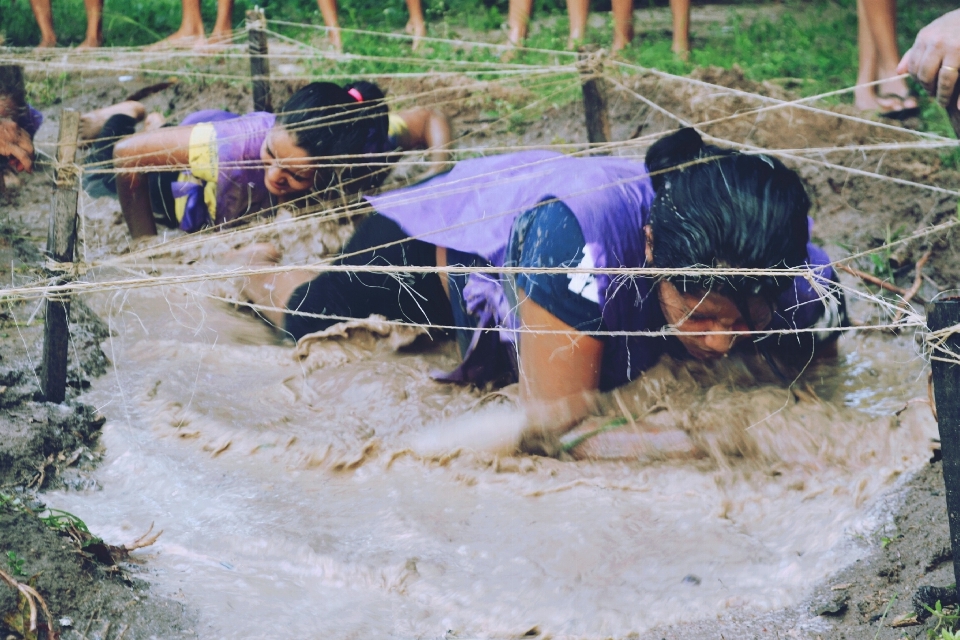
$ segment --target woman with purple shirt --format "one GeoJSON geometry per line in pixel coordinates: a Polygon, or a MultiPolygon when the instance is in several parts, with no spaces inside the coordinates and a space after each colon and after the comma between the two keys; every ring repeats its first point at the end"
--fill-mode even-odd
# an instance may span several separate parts
{"type": "MultiPolygon", "coordinates": [[[[426,271],[404,273],[299,271],[250,277],[244,292],[255,304],[273,308],[260,312],[267,321],[296,339],[347,318],[377,314],[411,323],[456,327],[463,360],[458,369],[437,378],[482,384],[518,374],[530,426],[557,435],[574,426],[588,411],[596,391],[612,389],[638,377],[664,354],[708,359],[727,355],[746,331],[821,327],[822,332],[774,334],[755,342],[765,356],[774,347],[803,365],[815,349],[833,344],[843,317],[842,295],[822,300],[811,284],[802,277],[675,275],[656,278],[617,273],[616,268],[656,267],[670,269],[701,266],[754,269],[817,266],[818,288],[830,290],[834,275],[826,255],[809,242],[808,198],[799,177],[776,159],[707,146],[693,129],[684,129],[657,142],[647,153],[646,164],[622,158],[575,158],[551,152],[527,152],[461,161],[451,172],[416,186],[368,199],[376,212],[360,225],[337,264],[427,267],[426,271]],[[487,272],[437,274],[428,268],[449,265],[489,267],[487,272]],[[569,273],[569,267],[610,269],[602,273],[569,273]],[[669,336],[658,334],[664,326],[674,329],[669,336]],[[497,272],[504,267],[519,267],[511,273],[497,272]]],[[[269,263],[279,256],[269,244],[247,248],[249,264],[269,263]]]]}
{"type": "Polygon", "coordinates": [[[450,129],[445,116],[431,109],[419,108],[389,115],[382,91],[368,82],[342,87],[329,83],[311,83],[293,95],[277,115],[260,112],[240,116],[225,111],[205,110],[189,115],[176,127],[161,127],[150,114],[145,132],[133,133],[146,112],[139,102],[127,102],[84,116],[85,135],[93,140],[93,149],[85,162],[84,188],[93,196],[115,195],[119,199],[124,218],[133,237],[157,234],[157,223],[191,232],[224,224],[299,195],[333,189],[356,191],[378,187],[389,171],[392,153],[399,149],[432,148],[435,162],[445,162],[450,129]]]}

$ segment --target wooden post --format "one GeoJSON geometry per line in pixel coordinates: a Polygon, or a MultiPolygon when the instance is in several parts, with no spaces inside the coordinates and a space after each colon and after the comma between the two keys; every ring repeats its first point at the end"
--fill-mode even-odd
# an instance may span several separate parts
{"type": "MultiPolygon", "coordinates": [[[[0,69],[0,101],[6,102],[5,108],[0,110],[0,117],[5,117],[18,122],[25,113],[27,108],[25,95],[23,71],[20,65],[1,64],[0,69]]],[[[0,169],[0,196],[5,192],[4,170],[0,169]]]]}
{"type": "Polygon", "coordinates": [[[248,33],[248,49],[250,57],[250,65],[253,84],[253,95],[254,111],[272,112],[269,60],[266,56],[268,49],[265,29],[267,24],[264,12],[261,8],[246,11],[246,26],[248,33]]]}
{"type": "MultiPolygon", "coordinates": [[[[51,260],[60,263],[73,262],[76,236],[76,223],[80,177],[75,163],[80,119],[79,111],[65,108],[61,113],[58,142],[56,185],[48,235],[47,252],[51,260]]],[[[45,311],[44,346],[41,370],[41,390],[45,401],[59,403],[65,399],[69,335],[69,296],[47,297],[45,311]]],[[[63,278],[55,278],[54,283],[63,283],[63,278]]]]}
{"type": "Polygon", "coordinates": [[[606,95],[602,74],[604,51],[589,52],[581,48],[578,57],[578,65],[581,75],[582,89],[588,140],[592,144],[609,142],[611,138],[611,132],[607,108],[606,95]]]}
{"type": "MultiPolygon", "coordinates": [[[[931,363],[938,425],[940,435],[947,508],[956,584],[960,585],[960,363],[944,361],[948,354],[934,351],[931,363]]],[[[960,297],[939,299],[927,306],[927,325],[932,332],[956,326],[958,331],[945,339],[945,346],[955,358],[960,356],[960,297]]]]}

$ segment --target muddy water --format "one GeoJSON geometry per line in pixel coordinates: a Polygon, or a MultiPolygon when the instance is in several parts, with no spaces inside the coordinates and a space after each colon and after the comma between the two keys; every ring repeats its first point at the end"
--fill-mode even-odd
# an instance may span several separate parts
{"type": "Polygon", "coordinates": [[[76,513],[112,542],[127,542],[154,522],[165,531],[156,546],[144,552],[154,589],[201,611],[200,637],[258,638],[273,637],[512,637],[536,628],[555,637],[622,636],[666,623],[788,606],[800,600],[808,588],[862,555],[885,516],[884,499],[904,474],[924,463],[935,428],[925,398],[925,373],[909,341],[876,335],[844,338],[839,365],[819,365],[807,374],[797,395],[766,381],[757,365],[733,357],[712,365],[662,363],[638,383],[623,389],[620,400],[652,424],[681,426],[705,453],[700,459],[659,462],[564,462],[552,459],[467,453],[426,461],[405,448],[430,423],[468,421],[498,424],[514,415],[507,398],[429,382],[428,371],[454,363],[453,346],[418,342],[412,353],[393,353],[388,342],[357,331],[350,339],[317,343],[299,357],[252,318],[184,290],[170,289],[94,300],[117,334],[104,345],[115,366],[85,397],[109,418],[104,430],[105,459],[96,474],[102,490],[50,494],[49,504],[76,513]]]}

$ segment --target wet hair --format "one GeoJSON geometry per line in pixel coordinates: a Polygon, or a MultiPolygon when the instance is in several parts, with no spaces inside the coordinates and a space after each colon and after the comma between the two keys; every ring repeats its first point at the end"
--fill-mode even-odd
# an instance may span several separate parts
{"type": "Polygon", "coordinates": [[[289,133],[297,146],[303,149],[312,157],[352,155],[362,153],[371,121],[383,120],[383,127],[387,126],[386,106],[383,101],[383,94],[376,85],[366,82],[341,87],[337,84],[326,82],[312,82],[296,92],[282,107],[277,118],[277,123],[289,133]],[[364,98],[360,101],[351,93],[352,88],[364,98]]]}
{"type": "MultiPolygon", "coordinates": [[[[646,162],[656,195],[651,210],[654,265],[663,268],[703,267],[720,268],[789,268],[803,265],[807,259],[809,199],[799,176],[776,159],[763,155],[746,154],[706,144],[694,129],[685,128],[658,141],[647,151],[646,162]]],[[[747,296],[761,296],[771,304],[793,282],[790,276],[682,276],[669,278],[681,291],[696,292],[714,291],[729,297],[744,311],[747,296]]]]}

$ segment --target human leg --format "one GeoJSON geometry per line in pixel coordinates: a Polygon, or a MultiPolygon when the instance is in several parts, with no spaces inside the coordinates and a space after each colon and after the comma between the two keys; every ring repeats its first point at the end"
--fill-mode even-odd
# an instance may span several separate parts
{"type": "Polygon", "coordinates": [[[53,26],[53,22],[51,0],[30,0],[30,5],[41,33],[41,40],[38,47],[42,48],[55,47],[57,42],[53,26]]]}
{"type": "Polygon", "coordinates": [[[570,24],[568,47],[570,49],[574,48],[578,42],[582,42],[584,38],[589,9],[589,0],[567,0],[568,15],[570,24]]]}
{"type": "Polygon", "coordinates": [[[160,49],[167,48],[190,48],[205,41],[205,33],[200,10],[200,0],[182,0],[182,13],[181,24],[178,30],[166,38],[156,43],[151,47],[160,49]]]}
{"type": "Polygon", "coordinates": [[[689,36],[690,26],[690,0],[670,0],[670,6],[672,15],[673,27],[673,38],[672,51],[686,61],[690,50],[689,36]]]}
{"type": "MultiPolygon", "coordinates": [[[[92,197],[117,196],[116,175],[112,170],[114,149],[119,140],[135,133],[137,122],[141,119],[128,112],[116,111],[104,118],[97,127],[90,126],[87,130],[95,132],[85,139],[91,141],[90,151],[83,160],[83,164],[86,169],[83,176],[83,188],[92,197]]],[[[99,120],[100,116],[91,117],[91,114],[84,114],[81,118],[81,132],[85,126],[84,119],[99,120]]],[[[106,108],[98,111],[104,112],[112,108],[106,108]]],[[[131,103],[122,103],[114,106],[126,105],[131,103]]]]}
{"type": "MultiPolygon", "coordinates": [[[[453,323],[451,307],[436,273],[387,273],[360,270],[353,272],[325,272],[296,288],[286,304],[285,330],[296,339],[339,322],[339,318],[365,318],[372,314],[384,315],[387,319],[412,323],[449,326],[453,323]],[[330,318],[310,317],[299,313],[334,316],[330,318]]],[[[396,223],[378,214],[373,214],[361,224],[344,249],[343,257],[336,263],[361,268],[374,265],[383,266],[432,267],[436,265],[436,246],[409,238],[396,223]]]]}
{"type": "Polygon", "coordinates": [[[614,25],[614,36],[612,46],[612,51],[617,52],[629,45],[634,36],[633,19],[633,0],[612,0],[612,10],[614,25]]]}
{"type": "Polygon", "coordinates": [[[338,52],[342,52],[342,44],[339,24],[338,23],[338,17],[336,0],[317,0],[319,8],[325,24],[328,28],[328,32],[330,41],[333,46],[338,52]]]}
{"type": "MultiPolygon", "coordinates": [[[[863,0],[857,0],[858,26],[858,49],[859,65],[857,81],[857,85],[864,85],[877,80],[877,52],[863,0]]],[[[880,107],[876,98],[876,86],[858,86],[854,91],[854,101],[857,108],[864,111],[877,111],[880,107]]]]}
{"type": "Polygon", "coordinates": [[[79,48],[96,48],[101,46],[103,42],[102,23],[103,0],[84,0],[87,20],[86,38],[79,46],[79,48]]]}
{"type": "Polygon", "coordinates": [[[234,4],[234,0],[217,0],[217,14],[215,24],[209,40],[210,43],[213,44],[229,42],[232,35],[232,19],[234,4]]]}
{"type": "Polygon", "coordinates": [[[414,51],[419,48],[420,39],[426,35],[425,23],[422,8],[421,0],[406,0],[409,14],[409,19],[405,29],[407,33],[414,36],[412,47],[414,51]]]}
{"type": "Polygon", "coordinates": [[[901,78],[896,79],[897,73],[896,69],[900,58],[896,38],[896,0],[861,0],[865,18],[868,24],[874,45],[876,60],[876,80],[883,80],[876,89],[877,100],[883,116],[895,113],[916,111],[918,104],[916,98],[911,96],[905,80],[901,78]]]}
{"type": "Polygon", "coordinates": [[[125,115],[132,119],[135,123],[143,120],[146,114],[146,109],[142,103],[135,101],[125,101],[120,103],[81,114],[80,121],[80,139],[90,141],[100,137],[104,126],[111,117],[117,115],[125,115]]]}
{"type": "Polygon", "coordinates": [[[526,39],[528,24],[532,8],[533,0],[510,0],[509,4],[508,19],[508,40],[511,45],[519,46],[526,39]]]}

